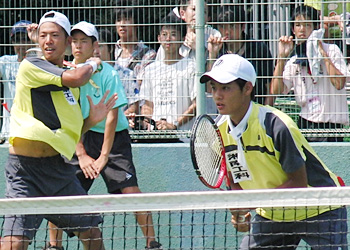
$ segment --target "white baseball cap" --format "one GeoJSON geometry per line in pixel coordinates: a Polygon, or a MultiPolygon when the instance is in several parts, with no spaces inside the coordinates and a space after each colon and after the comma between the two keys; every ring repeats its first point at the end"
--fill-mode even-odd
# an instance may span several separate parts
{"type": "Polygon", "coordinates": [[[63,28],[67,33],[69,36],[70,34],[70,26],[71,26],[70,22],[67,17],[63,14],[59,12],[54,11],[50,11],[46,13],[45,13],[40,20],[38,28],[39,29],[42,24],[46,22],[52,22],[57,24],[63,28]]]}
{"type": "Polygon", "coordinates": [[[84,34],[88,36],[92,36],[96,38],[97,42],[99,40],[99,36],[97,31],[94,25],[90,23],[85,21],[82,21],[73,26],[73,29],[72,27],[71,32],[75,30],[79,30],[83,32],[84,34]]]}
{"type": "Polygon", "coordinates": [[[210,80],[214,80],[222,84],[227,84],[239,78],[251,82],[254,87],[255,85],[256,77],[256,73],[254,68],[252,64],[246,59],[236,54],[225,54],[216,60],[211,70],[205,73],[201,76],[200,81],[202,83],[208,82],[210,80]]]}

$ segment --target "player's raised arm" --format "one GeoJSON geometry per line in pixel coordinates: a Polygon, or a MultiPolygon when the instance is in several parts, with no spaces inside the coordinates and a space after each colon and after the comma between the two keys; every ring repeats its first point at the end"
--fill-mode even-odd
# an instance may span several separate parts
{"type": "Polygon", "coordinates": [[[92,57],[85,63],[76,69],[72,70],[68,70],[63,73],[62,76],[62,83],[64,86],[71,87],[79,87],[84,85],[88,82],[92,75],[97,69],[101,63],[101,59],[96,57],[92,57]]]}

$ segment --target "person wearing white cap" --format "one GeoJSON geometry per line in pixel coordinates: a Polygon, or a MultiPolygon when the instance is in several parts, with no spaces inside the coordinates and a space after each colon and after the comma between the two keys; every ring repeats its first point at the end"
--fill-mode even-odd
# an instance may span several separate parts
{"type": "Polygon", "coordinates": [[[2,122],[0,144],[5,143],[9,135],[10,123],[10,111],[13,103],[13,99],[15,95],[15,80],[18,70],[20,63],[26,55],[25,53],[28,48],[33,47],[33,45],[29,39],[28,39],[26,27],[32,22],[26,20],[22,20],[15,23],[12,28],[10,36],[14,51],[16,55],[5,55],[0,57],[0,77],[2,78],[3,90],[3,96],[4,100],[2,104],[3,105],[2,112],[2,122]]]}
{"type": "MultiPolygon", "coordinates": [[[[5,168],[7,181],[6,198],[13,198],[82,195],[87,194],[77,180],[74,169],[69,168],[61,156],[71,159],[82,132],[87,130],[91,126],[103,120],[115,103],[116,96],[114,95],[105,102],[106,94],[98,104],[94,105],[90,97],[88,97],[91,108],[90,116],[84,122],[78,100],[80,87],[86,84],[101,62],[99,58],[92,58],[80,68],[69,70],[63,67],[64,55],[66,48],[71,42],[70,31],[70,23],[67,17],[58,12],[50,11],[41,18],[39,25],[32,24],[28,29],[30,37],[37,37],[39,45],[43,53],[43,58],[31,57],[25,58],[21,63],[16,80],[16,92],[14,104],[11,110],[9,158],[5,168]],[[33,32],[37,32],[38,36],[32,36],[33,32]]],[[[77,235],[82,242],[85,250],[103,250],[104,246],[98,225],[103,218],[95,214],[90,216],[68,215],[16,216],[7,216],[4,220],[2,250],[26,250],[42,221],[45,218],[61,228],[66,228],[67,233],[71,236],[77,235]]]]}
{"type": "MultiPolygon", "coordinates": [[[[112,109],[108,112],[106,120],[103,121],[90,128],[83,136],[77,146],[75,154],[72,160],[67,161],[71,169],[75,169],[77,177],[87,193],[94,181],[100,174],[104,178],[109,194],[134,193],[141,193],[138,185],[135,167],[132,160],[131,141],[128,130],[129,123],[123,111],[123,107],[128,104],[128,102],[119,74],[111,65],[106,62],[102,62],[102,70],[92,76],[88,84],[84,85],[80,89],[81,94],[80,103],[84,120],[88,117],[90,108],[89,103],[84,96],[91,96],[94,102],[99,102],[107,89],[110,91],[110,95],[117,93],[118,99],[112,109]]],[[[84,63],[93,55],[95,50],[99,47],[99,35],[94,25],[85,21],[81,21],[71,28],[72,42],[71,46],[74,59],[73,63],[79,66],[84,63]]],[[[146,249],[161,249],[161,244],[155,241],[155,237],[151,213],[145,212],[135,213],[138,222],[146,238],[146,249]],[[157,248],[153,247],[157,244],[157,248]]],[[[61,247],[62,243],[62,238],[56,238],[57,233],[55,229],[50,232],[50,246],[61,247]]]]}
{"type": "MultiPolygon", "coordinates": [[[[205,83],[209,82],[213,90],[213,98],[220,114],[216,121],[221,133],[226,152],[228,171],[231,180],[230,185],[232,190],[287,188],[333,186],[341,185],[336,175],[330,171],[320,159],[301,133],[297,126],[289,116],[271,106],[258,104],[252,101],[256,79],[256,75],[253,65],[244,58],[236,54],[226,54],[217,59],[211,70],[201,76],[200,82],[205,83]]],[[[258,248],[275,249],[279,248],[286,249],[285,243],[296,248],[302,239],[313,248],[322,245],[342,248],[347,245],[347,234],[346,209],[340,206],[330,207],[321,207],[315,208],[303,208],[283,210],[264,208],[256,208],[256,214],[251,222],[250,209],[242,209],[231,211],[232,215],[231,221],[236,229],[241,232],[247,232],[251,226],[250,233],[245,235],[239,249],[254,249],[258,248]],[[335,237],[322,237],[322,235],[332,235],[335,237]],[[237,220],[244,215],[244,220],[237,220]]]]}

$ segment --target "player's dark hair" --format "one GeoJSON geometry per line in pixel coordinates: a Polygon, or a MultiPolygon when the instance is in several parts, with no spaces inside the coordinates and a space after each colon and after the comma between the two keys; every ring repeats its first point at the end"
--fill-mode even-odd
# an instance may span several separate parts
{"type": "MultiPolygon", "coordinates": [[[[234,83],[235,81],[238,85],[241,91],[242,91],[247,82],[246,80],[239,78],[234,81],[234,83]]],[[[255,86],[254,86],[252,91],[251,94],[251,100],[254,100],[255,98],[255,86]]]]}
{"type": "Polygon", "coordinates": [[[181,38],[184,38],[186,36],[187,30],[186,24],[183,20],[179,18],[174,15],[167,15],[166,17],[162,19],[161,23],[163,24],[161,26],[160,24],[159,34],[161,33],[162,29],[170,27],[175,29],[181,36],[181,38]]]}
{"type": "Polygon", "coordinates": [[[292,14],[291,20],[293,24],[298,16],[302,16],[306,19],[313,21],[313,25],[314,29],[318,29],[319,27],[320,19],[320,15],[319,11],[318,11],[312,7],[304,5],[300,5],[296,8],[295,8],[292,14]]]}

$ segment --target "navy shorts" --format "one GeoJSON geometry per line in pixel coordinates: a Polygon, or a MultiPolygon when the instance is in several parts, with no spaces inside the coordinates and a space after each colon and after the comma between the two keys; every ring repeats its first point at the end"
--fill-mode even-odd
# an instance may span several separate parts
{"type": "Polygon", "coordinates": [[[289,222],[277,222],[269,220],[258,215],[255,216],[251,223],[252,227],[250,233],[243,238],[240,249],[296,249],[300,241],[303,240],[313,249],[324,250],[322,249],[346,250],[348,249],[347,242],[347,212],[345,207],[333,210],[321,214],[301,221],[289,222]]]}
{"type": "MultiPolygon", "coordinates": [[[[121,189],[128,187],[138,186],[135,166],[134,166],[132,158],[131,139],[128,130],[123,130],[119,132],[116,132],[112,148],[109,155],[107,164],[100,173],[106,184],[108,193],[112,194],[121,193],[121,189]]],[[[96,160],[100,155],[104,139],[104,134],[91,131],[89,131],[83,135],[83,143],[87,154],[96,160]]],[[[85,178],[84,174],[79,166],[79,162],[75,154],[73,158],[69,163],[76,170],[76,174],[82,185],[85,190],[88,191],[92,185],[94,180],[93,179],[85,178]]]]}
{"type": "MultiPolygon", "coordinates": [[[[10,154],[5,168],[6,182],[6,198],[44,197],[51,196],[59,196],[86,195],[86,191],[81,186],[75,175],[75,171],[68,166],[60,155],[51,157],[38,158],[19,156],[10,154]]],[[[85,231],[92,227],[97,227],[102,221],[101,216],[94,214],[83,214],[77,215],[66,214],[62,215],[6,215],[3,227],[3,236],[24,236],[31,240],[34,236],[44,217],[45,218],[66,231],[68,235],[73,236],[73,232],[80,232],[85,231]]]]}

